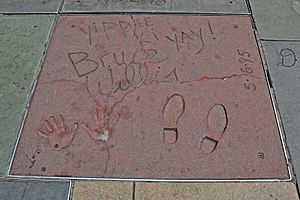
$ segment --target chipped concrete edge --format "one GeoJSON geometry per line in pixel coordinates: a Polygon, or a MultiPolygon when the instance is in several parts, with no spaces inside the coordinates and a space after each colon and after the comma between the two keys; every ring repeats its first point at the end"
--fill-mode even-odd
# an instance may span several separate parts
{"type": "Polygon", "coordinates": [[[6,175],[9,177],[13,177],[11,176],[10,175],[11,169],[14,159],[18,145],[20,141],[21,134],[23,130],[26,118],[27,118],[28,110],[30,106],[33,96],[42,68],[42,66],[45,60],[46,54],[50,45],[53,33],[55,29],[58,18],[58,15],[54,16],[53,17],[53,21],[49,31],[48,32],[46,39],[46,41],[44,45],[44,49],[37,67],[35,74],[33,78],[33,82],[31,86],[30,92],[28,94],[26,102],[25,110],[22,115],[22,121],[18,131],[17,138],[16,142],[15,143],[13,152],[11,157],[10,160],[8,168],[6,171],[6,175]]]}

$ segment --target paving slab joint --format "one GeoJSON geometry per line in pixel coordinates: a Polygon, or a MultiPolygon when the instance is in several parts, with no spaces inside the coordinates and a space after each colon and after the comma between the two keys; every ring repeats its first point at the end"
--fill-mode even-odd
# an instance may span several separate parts
{"type": "Polygon", "coordinates": [[[274,89],[272,80],[270,74],[269,70],[267,68],[266,72],[267,78],[270,85],[270,88],[273,92],[274,93],[273,89],[274,91],[274,89]]]}
{"type": "Polygon", "coordinates": [[[68,199],[66,200],[72,200],[73,199],[74,189],[75,181],[70,181],[69,194],[68,199]]]}
{"type": "MultiPolygon", "coordinates": [[[[290,151],[288,147],[282,120],[279,110],[279,109],[274,90],[271,77],[270,77],[267,60],[261,40],[260,41],[258,30],[254,29],[255,36],[261,59],[264,70],[265,76],[267,83],[269,91],[269,94],[272,102],[274,113],[276,118],[276,122],[278,127],[284,152],[286,160],[290,178],[289,180],[294,182],[295,180],[296,182],[295,171],[292,163],[290,151]]],[[[253,23],[255,24],[254,20],[253,23]]],[[[251,19],[253,19],[252,16],[251,19]]]]}
{"type": "Polygon", "coordinates": [[[58,14],[59,13],[49,13],[51,12],[47,13],[40,12],[30,13],[24,13],[16,12],[13,12],[9,13],[0,13],[0,16],[31,16],[40,15],[49,16],[47,15],[52,16],[54,16],[58,14]]]}
{"type": "Polygon", "coordinates": [[[136,182],[133,182],[132,195],[132,200],[135,200],[136,198],[136,182]]]}
{"type": "Polygon", "coordinates": [[[249,0],[245,0],[247,8],[249,12],[249,16],[250,14],[252,19],[252,12],[253,14],[252,10],[249,0]]]}
{"type": "Polygon", "coordinates": [[[62,10],[65,3],[65,0],[62,0],[58,10],[58,14],[57,12],[58,16],[61,12],[62,14],[62,10]]]}
{"type": "Polygon", "coordinates": [[[242,16],[251,16],[251,13],[219,13],[199,12],[169,12],[157,11],[159,12],[153,11],[148,11],[146,10],[142,12],[133,11],[115,12],[114,11],[100,12],[93,11],[93,12],[84,11],[80,11],[74,12],[67,11],[56,13],[57,14],[68,16],[69,15],[131,15],[129,14],[136,15],[178,15],[197,16],[242,16]]]}
{"type": "Polygon", "coordinates": [[[298,183],[295,183],[297,191],[298,197],[299,200],[300,198],[300,193],[299,190],[300,192],[299,187],[298,183]]]}

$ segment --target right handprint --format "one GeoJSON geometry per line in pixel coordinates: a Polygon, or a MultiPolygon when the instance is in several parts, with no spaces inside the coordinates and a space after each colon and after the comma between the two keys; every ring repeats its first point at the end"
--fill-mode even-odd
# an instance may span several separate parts
{"type": "Polygon", "coordinates": [[[99,106],[96,110],[94,116],[94,118],[95,128],[90,128],[87,123],[84,122],[80,124],[80,127],[84,129],[89,136],[94,140],[100,141],[107,142],[111,136],[113,128],[115,124],[119,119],[119,115],[115,116],[113,112],[112,108],[105,106],[99,106]]]}

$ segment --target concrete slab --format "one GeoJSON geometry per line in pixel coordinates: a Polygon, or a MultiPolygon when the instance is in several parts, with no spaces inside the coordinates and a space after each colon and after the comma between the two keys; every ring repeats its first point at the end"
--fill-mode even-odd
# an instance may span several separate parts
{"type": "Polygon", "coordinates": [[[5,175],[9,162],[17,137],[27,100],[27,98],[32,86],[36,72],[42,59],[44,49],[47,43],[52,25],[54,21],[54,17],[50,16],[41,16],[37,17],[23,16],[18,17],[8,16],[2,16],[0,19],[0,67],[1,71],[0,76],[0,96],[1,100],[0,107],[0,174],[5,175]]]}
{"type": "Polygon", "coordinates": [[[66,0],[63,7],[62,11],[65,12],[152,12],[150,13],[159,12],[165,12],[170,13],[174,12],[179,13],[220,13],[249,14],[245,0],[220,0],[216,1],[206,0],[148,0],[85,0],[66,0]]]}
{"type": "Polygon", "coordinates": [[[285,179],[289,177],[279,134],[254,34],[252,30],[250,17],[232,16],[185,16],[163,15],[91,15],[87,16],[61,16],[58,21],[27,116],[11,171],[13,175],[69,176],[82,177],[169,179],[224,179],[275,178],[285,179]]]}
{"type": "Polygon", "coordinates": [[[0,3],[0,13],[57,13],[62,2],[62,0],[25,0],[27,1],[21,0],[1,0],[0,3]]]}
{"type": "Polygon", "coordinates": [[[251,7],[253,12],[253,16],[261,39],[266,39],[283,40],[300,40],[300,28],[299,30],[300,22],[300,0],[263,0],[265,1],[257,0],[250,0],[251,7]]]}
{"type": "Polygon", "coordinates": [[[22,181],[14,180],[0,179],[0,193],[1,199],[10,200],[38,200],[47,199],[64,200],[68,200],[69,192],[70,182],[66,182],[62,181],[58,182],[48,181],[22,181]]]}
{"type": "Polygon", "coordinates": [[[133,198],[133,183],[131,182],[92,182],[80,181],[76,181],[74,185],[72,200],[95,200],[93,199],[102,200],[132,200],[133,198]]]}
{"type": "Polygon", "coordinates": [[[287,182],[281,182],[265,183],[261,183],[214,183],[192,184],[159,183],[137,183],[135,190],[135,200],[180,200],[184,199],[191,200],[220,200],[218,199],[227,200],[272,200],[276,199],[285,200],[299,200],[296,187],[293,183],[287,182]]]}
{"type": "Polygon", "coordinates": [[[298,177],[298,181],[300,181],[299,177],[300,175],[300,158],[299,153],[300,149],[299,145],[300,139],[299,133],[300,127],[299,123],[300,115],[300,103],[299,99],[300,89],[299,87],[300,83],[300,42],[263,42],[263,44],[267,60],[267,62],[270,73],[272,84],[274,88],[277,101],[287,140],[287,144],[289,148],[292,158],[292,160],[296,174],[298,177]]]}

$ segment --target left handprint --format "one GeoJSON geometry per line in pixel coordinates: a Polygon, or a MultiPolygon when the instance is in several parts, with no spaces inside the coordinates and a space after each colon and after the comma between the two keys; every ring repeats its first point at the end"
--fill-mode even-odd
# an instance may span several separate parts
{"type": "Polygon", "coordinates": [[[48,140],[49,143],[54,150],[57,151],[69,146],[72,142],[74,138],[76,132],[78,128],[78,123],[74,123],[72,128],[70,131],[65,125],[64,119],[62,115],[58,115],[60,116],[57,118],[53,117],[55,116],[50,116],[49,119],[44,120],[44,127],[47,131],[42,130],[38,130],[38,135],[48,140]]]}

